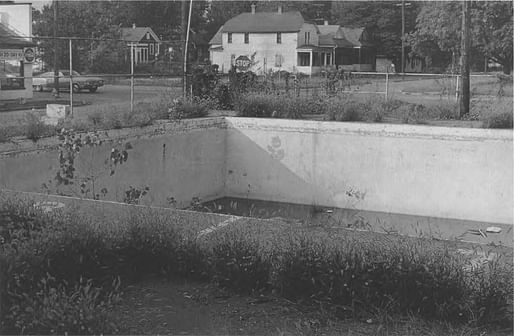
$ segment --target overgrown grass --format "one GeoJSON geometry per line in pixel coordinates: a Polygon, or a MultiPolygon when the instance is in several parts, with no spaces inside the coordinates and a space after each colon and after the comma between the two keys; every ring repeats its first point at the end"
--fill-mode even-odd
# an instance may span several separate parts
{"type": "Polygon", "coordinates": [[[57,134],[57,127],[55,126],[47,125],[43,122],[38,114],[34,113],[29,113],[25,115],[25,120],[24,125],[25,127],[23,135],[27,138],[35,142],[41,138],[44,137],[52,136],[57,134]]]}
{"type": "Polygon", "coordinates": [[[307,115],[324,115],[324,120],[335,121],[382,122],[387,119],[410,124],[425,124],[432,120],[457,120],[459,113],[457,104],[446,101],[441,101],[437,104],[426,105],[408,103],[395,99],[386,99],[381,96],[374,95],[365,97],[361,96],[346,95],[330,96],[321,94],[308,97],[292,97],[287,95],[265,94],[253,94],[242,95],[236,102],[235,107],[239,117],[255,117],[300,119],[307,115]]]}
{"type": "Polygon", "coordinates": [[[506,98],[501,98],[490,101],[480,101],[474,102],[471,106],[470,117],[481,120],[484,128],[494,128],[513,129],[513,117],[514,111],[512,99],[506,98]]]}
{"type": "Polygon", "coordinates": [[[384,236],[363,241],[350,235],[312,230],[284,223],[258,223],[254,220],[242,220],[204,236],[198,236],[198,227],[173,215],[158,216],[146,210],[129,217],[129,222],[121,224],[98,223],[71,211],[46,215],[36,210],[32,204],[4,198],[0,202],[0,268],[0,301],[4,332],[43,333],[104,333],[117,331],[109,314],[119,295],[119,278],[123,284],[151,274],[170,277],[180,276],[191,279],[213,281],[221,286],[244,293],[260,293],[271,292],[308,305],[321,303],[339,307],[350,317],[359,317],[366,313],[386,310],[391,313],[412,314],[425,318],[478,325],[493,323],[507,327],[512,325],[512,269],[504,263],[496,261],[483,268],[469,270],[465,259],[450,248],[430,241],[384,236]]]}

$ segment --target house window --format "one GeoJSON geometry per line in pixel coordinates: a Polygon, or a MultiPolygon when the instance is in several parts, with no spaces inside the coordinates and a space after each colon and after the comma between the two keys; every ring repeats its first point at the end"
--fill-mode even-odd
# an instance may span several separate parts
{"type": "Polygon", "coordinates": [[[310,66],[310,53],[306,52],[299,52],[298,55],[298,65],[301,66],[310,66]]]}
{"type": "Polygon", "coordinates": [[[275,67],[281,67],[282,65],[282,55],[278,54],[276,54],[275,57],[275,67]]]}
{"type": "Polygon", "coordinates": [[[305,37],[304,35],[305,39],[305,44],[310,44],[310,32],[306,32],[304,33],[305,37]]]}
{"type": "Polygon", "coordinates": [[[154,44],[149,44],[149,49],[150,55],[154,55],[154,44]]]}
{"type": "Polygon", "coordinates": [[[282,37],[280,32],[278,32],[276,38],[276,40],[277,44],[281,44],[282,42],[282,38],[280,37],[282,37]]]}
{"type": "Polygon", "coordinates": [[[331,55],[332,54],[328,53],[326,55],[326,65],[330,65],[332,64],[331,59],[331,55]]]}
{"type": "Polygon", "coordinates": [[[249,33],[244,33],[244,43],[247,44],[249,43],[249,33]]]}
{"type": "Polygon", "coordinates": [[[148,31],[146,34],[146,39],[149,40],[150,38],[150,34],[148,31]]]}
{"type": "Polygon", "coordinates": [[[228,43],[232,43],[232,33],[228,33],[228,43]]]}

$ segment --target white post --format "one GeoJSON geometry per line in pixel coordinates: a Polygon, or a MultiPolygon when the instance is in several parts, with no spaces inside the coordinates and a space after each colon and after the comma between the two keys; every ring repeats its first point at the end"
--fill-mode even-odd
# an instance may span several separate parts
{"type": "Polygon", "coordinates": [[[72,51],[72,39],[69,39],[69,66],[70,86],[70,117],[74,118],[73,117],[73,93],[74,95],[73,88],[73,63],[72,58],[73,60],[72,51]]]}
{"type": "Polygon", "coordinates": [[[459,100],[459,75],[456,75],[456,85],[455,96],[457,103],[459,100]]]}
{"type": "Polygon", "coordinates": [[[130,91],[130,110],[132,114],[134,110],[134,46],[132,42],[131,45],[131,72],[130,91]]]}
{"type": "Polygon", "coordinates": [[[387,101],[388,98],[388,85],[389,75],[388,70],[389,70],[387,67],[386,72],[386,76],[385,91],[385,97],[387,101]]]}
{"type": "Polygon", "coordinates": [[[312,70],[313,64],[313,53],[311,49],[310,54],[310,60],[309,64],[310,68],[309,77],[312,77],[312,73],[313,69],[312,70]]]}
{"type": "Polygon", "coordinates": [[[193,0],[190,0],[190,6],[189,11],[187,28],[185,45],[184,52],[184,60],[183,69],[184,75],[183,79],[184,83],[183,91],[184,99],[186,98],[187,94],[187,61],[188,49],[189,35],[191,19],[193,0]]]}

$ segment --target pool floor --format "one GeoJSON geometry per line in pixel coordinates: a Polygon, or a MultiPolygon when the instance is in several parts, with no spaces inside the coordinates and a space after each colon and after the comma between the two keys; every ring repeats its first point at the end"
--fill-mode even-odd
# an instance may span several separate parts
{"type": "Polygon", "coordinates": [[[299,222],[308,226],[321,226],[333,229],[339,228],[346,229],[365,230],[384,233],[392,233],[417,237],[446,240],[457,240],[467,242],[514,247],[512,225],[487,223],[474,221],[428,217],[348,209],[326,207],[314,205],[297,204],[242,198],[224,197],[213,201],[205,202],[198,206],[196,210],[256,218],[269,219],[278,217],[299,222]],[[498,228],[500,232],[487,232],[490,227],[498,228]]]}

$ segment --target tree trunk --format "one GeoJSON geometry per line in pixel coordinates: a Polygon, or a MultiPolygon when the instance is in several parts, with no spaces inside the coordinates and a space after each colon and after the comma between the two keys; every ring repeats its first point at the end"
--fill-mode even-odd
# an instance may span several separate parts
{"type": "Polygon", "coordinates": [[[470,29],[469,1],[464,0],[462,4],[462,21],[461,44],[461,81],[460,104],[459,114],[461,118],[465,115],[469,114],[470,98],[470,70],[469,63],[470,29]]]}

